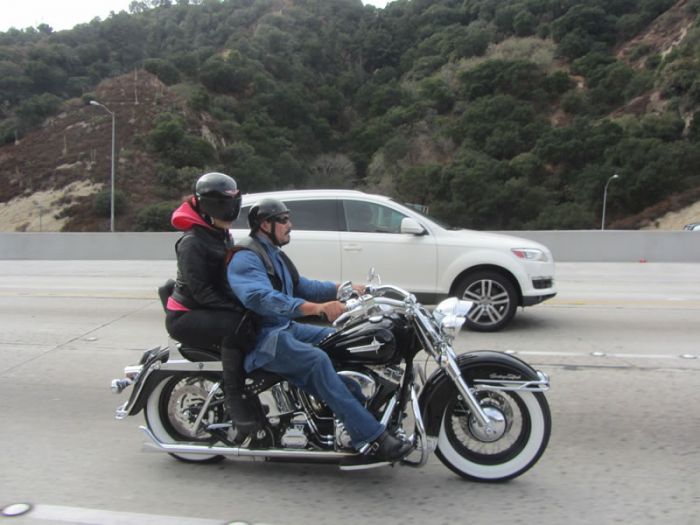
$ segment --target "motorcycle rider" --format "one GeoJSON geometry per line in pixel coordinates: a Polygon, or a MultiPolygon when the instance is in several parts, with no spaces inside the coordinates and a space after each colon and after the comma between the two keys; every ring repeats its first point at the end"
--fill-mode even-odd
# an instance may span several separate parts
{"type": "Polygon", "coordinates": [[[188,345],[221,348],[225,405],[235,427],[242,433],[250,433],[260,428],[254,407],[243,393],[245,377],[243,368],[244,348],[238,329],[245,311],[231,291],[226,278],[227,257],[233,243],[229,230],[240,212],[241,196],[235,180],[226,174],[213,172],[201,175],[195,183],[194,195],[183,202],[173,213],[171,219],[172,226],[184,232],[175,245],[177,257],[177,280],[172,293],[167,302],[166,327],[170,335],[177,340],[188,345]]]}
{"type": "MultiPolygon", "coordinates": [[[[344,305],[335,299],[338,285],[334,282],[313,280],[301,277],[293,264],[280,248],[289,242],[292,225],[288,208],[280,200],[265,198],[253,205],[249,212],[250,239],[240,242],[248,248],[236,252],[228,266],[228,279],[232,290],[243,305],[261,316],[261,329],[253,350],[245,357],[245,367],[248,372],[260,368],[276,373],[325,401],[344,425],[352,439],[353,446],[363,454],[347,462],[346,468],[379,461],[396,461],[403,458],[412,448],[411,444],[390,434],[358,400],[336,372],[327,354],[316,346],[324,338],[334,331],[330,328],[297,323],[293,320],[306,316],[322,316],[332,322],[345,311],[344,305]]],[[[356,290],[362,294],[364,286],[355,285],[356,290]]]]}

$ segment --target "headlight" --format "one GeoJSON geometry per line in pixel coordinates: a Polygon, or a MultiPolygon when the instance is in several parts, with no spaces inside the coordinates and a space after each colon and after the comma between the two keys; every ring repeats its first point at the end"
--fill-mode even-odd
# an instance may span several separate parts
{"type": "Polygon", "coordinates": [[[450,315],[442,319],[440,325],[443,335],[450,340],[452,340],[456,337],[460,330],[466,319],[465,317],[450,315]]]}
{"type": "Polygon", "coordinates": [[[459,332],[466,319],[467,314],[474,304],[469,301],[464,301],[453,297],[445,300],[438,304],[433,312],[433,316],[440,327],[443,334],[450,339],[454,339],[459,332]]]}
{"type": "Polygon", "coordinates": [[[549,259],[548,255],[542,250],[533,248],[512,248],[511,251],[519,258],[528,260],[535,261],[547,262],[549,259]]]}

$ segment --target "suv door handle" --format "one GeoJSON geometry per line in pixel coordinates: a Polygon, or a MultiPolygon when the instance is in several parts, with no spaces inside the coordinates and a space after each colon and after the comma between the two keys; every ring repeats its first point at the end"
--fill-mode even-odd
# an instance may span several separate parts
{"type": "Polygon", "coordinates": [[[355,243],[351,243],[349,244],[344,244],[343,246],[343,250],[346,251],[362,251],[362,246],[359,244],[355,243]]]}

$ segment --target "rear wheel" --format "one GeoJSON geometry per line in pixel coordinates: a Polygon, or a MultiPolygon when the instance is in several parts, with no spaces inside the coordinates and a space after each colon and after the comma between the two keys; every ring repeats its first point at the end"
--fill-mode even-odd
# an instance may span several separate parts
{"type": "Polygon", "coordinates": [[[506,481],[524,473],[536,463],[546,448],[551,430],[551,419],[548,405],[543,393],[481,390],[476,389],[475,395],[484,411],[493,422],[494,434],[486,434],[459,395],[455,395],[445,406],[440,426],[436,455],[450,469],[466,479],[491,482],[506,481]]]}
{"type": "Polygon", "coordinates": [[[516,313],[518,298],[515,288],[508,278],[496,272],[490,271],[482,271],[465,276],[457,285],[455,289],[457,297],[475,303],[467,316],[466,327],[476,331],[489,332],[499,330],[511,321],[516,313]]]}
{"type": "MultiPolygon", "coordinates": [[[[202,419],[198,429],[195,429],[195,423],[209,394],[216,383],[213,379],[203,376],[177,376],[164,379],[158,384],[149,397],[145,409],[145,418],[148,427],[159,441],[170,444],[185,442],[189,443],[198,442],[212,444],[218,440],[205,430],[207,425],[225,421],[225,413],[222,390],[218,392],[210,404],[202,419]]],[[[223,460],[225,456],[217,455],[182,454],[173,453],[172,456],[182,461],[203,463],[223,460]]]]}

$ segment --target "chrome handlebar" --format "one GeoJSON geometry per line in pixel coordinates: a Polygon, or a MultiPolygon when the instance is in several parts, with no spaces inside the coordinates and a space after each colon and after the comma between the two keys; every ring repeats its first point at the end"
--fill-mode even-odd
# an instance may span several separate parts
{"type": "Polygon", "coordinates": [[[398,287],[391,285],[385,285],[375,286],[367,285],[365,295],[354,298],[350,298],[345,301],[346,311],[333,322],[333,326],[337,327],[343,325],[350,320],[365,317],[381,313],[381,306],[385,305],[399,310],[405,312],[417,304],[415,296],[408,292],[398,287]],[[388,297],[384,297],[385,294],[394,294],[401,297],[402,300],[393,299],[388,297]]]}

